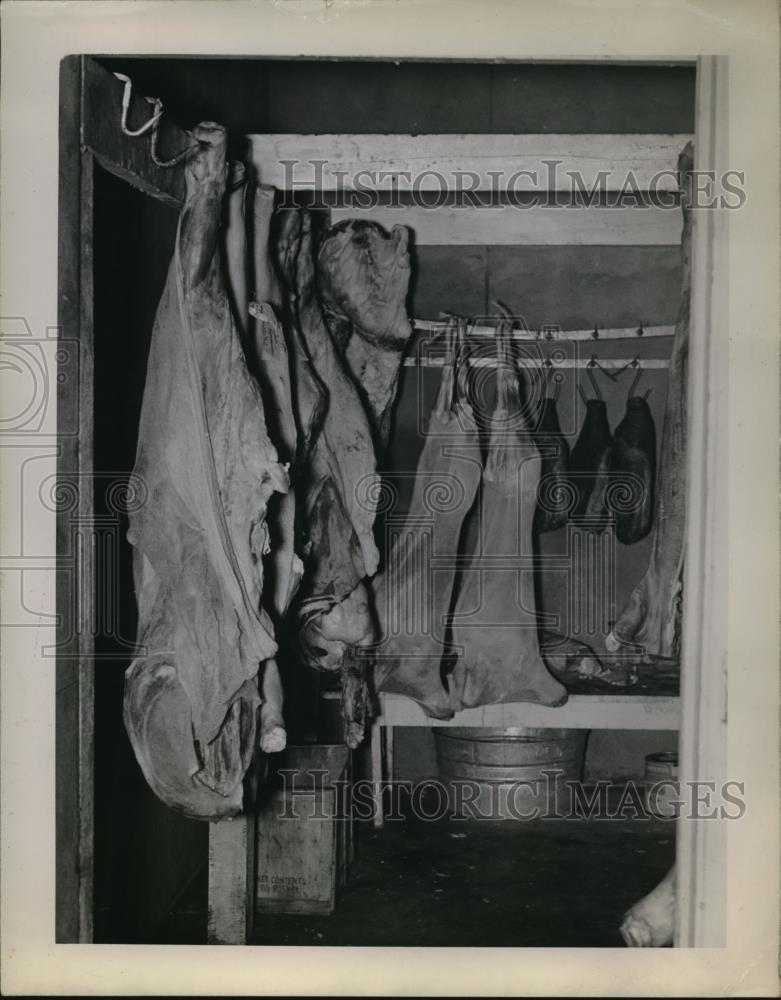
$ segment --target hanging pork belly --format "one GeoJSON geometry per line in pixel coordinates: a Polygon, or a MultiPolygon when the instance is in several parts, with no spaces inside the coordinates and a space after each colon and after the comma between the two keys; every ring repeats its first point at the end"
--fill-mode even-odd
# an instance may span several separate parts
{"type": "Polygon", "coordinates": [[[453,615],[452,642],[459,655],[449,681],[453,708],[464,708],[503,702],[526,701],[552,706],[563,704],[568,696],[564,687],[548,672],[539,650],[532,566],[532,526],[537,500],[541,462],[520,397],[518,373],[512,357],[509,324],[502,322],[496,332],[497,355],[496,402],[490,433],[487,461],[483,472],[480,505],[480,537],[461,581],[453,615]]]}
{"type": "Polygon", "coordinates": [[[466,395],[459,391],[459,374],[465,374],[463,326],[456,343],[455,330],[450,330],[440,389],[429,423],[424,446],[418,462],[413,493],[405,521],[394,541],[385,572],[373,581],[374,602],[379,623],[380,643],[376,649],[375,684],[378,690],[403,694],[420,703],[429,715],[443,719],[454,713],[441,678],[441,665],[445,648],[445,622],[450,608],[457,567],[458,548],[463,522],[475,499],[483,468],[477,429],[466,395]]]}
{"type": "Polygon", "coordinates": [[[406,308],[410,277],[408,245],[409,232],[405,226],[395,225],[389,235],[378,223],[362,220],[346,220],[331,227],[325,233],[318,252],[318,288],[327,319],[337,339],[349,370],[366,404],[379,454],[387,445],[403,354],[412,332],[406,308]]]}
{"type": "Polygon", "coordinates": [[[238,813],[242,805],[242,781],[255,749],[258,666],[276,653],[272,622],[262,609],[263,557],[267,549],[266,508],[272,493],[288,490],[287,476],[268,437],[259,387],[248,371],[227,296],[218,251],[226,176],[224,128],[205,122],[193,130],[197,148],[186,163],[186,198],[179,222],[172,264],[156,317],[150,351],[134,474],[147,485],[148,501],[131,515],[128,537],[134,547],[134,576],[139,609],[138,654],[126,673],[124,719],[138,761],[153,791],[172,808],[194,818],[214,819],[238,813]]]}
{"type": "Polygon", "coordinates": [[[627,400],[625,416],[615,431],[608,466],[609,483],[607,500],[614,517],[616,538],[624,544],[633,544],[647,535],[651,529],[653,518],[655,466],[655,426],[647,401],[641,396],[630,396],[627,400]]]}
{"type": "Polygon", "coordinates": [[[679,156],[678,166],[683,224],[681,251],[682,269],[682,295],[674,335],[670,364],[664,421],[659,456],[653,531],[649,564],[645,575],[635,588],[606,641],[609,650],[615,653],[624,643],[639,646],[649,655],[677,658],[680,650],[685,526],[687,406],[689,323],[691,286],[692,194],[693,145],[689,142],[679,156]]]}

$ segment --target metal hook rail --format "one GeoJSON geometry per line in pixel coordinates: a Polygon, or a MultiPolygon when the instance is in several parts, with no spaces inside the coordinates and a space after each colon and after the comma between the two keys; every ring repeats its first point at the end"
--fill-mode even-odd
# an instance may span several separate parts
{"type": "MultiPolygon", "coordinates": [[[[560,341],[584,341],[633,340],[637,338],[648,339],[674,336],[674,326],[646,326],[611,328],[598,328],[598,337],[594,339],[594,328],[565,330],[555,325],[544,326],[538,330],[530,330],[521,324],[521,328],[516,327],[510,333],[511,338],[517,340],[553,342],[560,341]]],[[[445,328],[448,314],[443,312],[438,320],[412,319],[415,332],[437,335],[445,328]]],[[[495,334],[495,327],[481,324],[478,319],[469,318],[469,337],[481,337],[492,338],[495,334]]],[[[487,317],[481,317],[484,323],[487,317]]]]}

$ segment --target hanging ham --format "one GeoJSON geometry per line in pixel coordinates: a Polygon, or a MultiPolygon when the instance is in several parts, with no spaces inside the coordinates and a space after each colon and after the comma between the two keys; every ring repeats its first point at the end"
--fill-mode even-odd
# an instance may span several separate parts
{"type": "Polygon", "coordinates": [[[679,157],[678,165],[683,225],[681,250],[682,270],[682,291],[670,362],[665,414],[659,456],[654,523],[649,564],[645,575],[635,588],[606,640],[609,651],[615,652],[624,644],[640,645],[647,655],[675,658],[679,657],[682,608],[687,460],[686,444],[689,325],[691,285],[692,193],[693,145],[688,143],[679,157]]]}
{"type": "Polygon", "coordinates": [[[655,426],[647,401],[641,396],[631,396],[627,401],[625,416],[614,432],[614,439],[608,465],[609,484],[608,489],[608,505],[614,516],[616,538],[623,544],[633,544],[646,536],[651,529],[653,518],[655,466],[655,426]]]}
{"type": "Polygon", "coordinates": [[[218,248],[226,177],[226,130],[207,122],[193,130],[197,148],[185,165],[186,197],[177,232],[174,256],[155,320],[142,409],[134,475],[146,484],[149,500],[131,515],[128,537],[134,547],[134,576],[139,609],[138,654],[126,673],[124,716],[128,734],[147,781],[164,803],[189,816],[211,820],[237,813],[242,808],[242,780],[253,755],[259,694],[257,684],[259,665],[276,654],[272,622],[261,607],[264,555],[267,549],[266,508],[272,493],[288,490],[287,475],[268,436],[259,386],[248,372],[225,287],[218,248]]]}
{"type": "Polygon", "coordinates": [[[452,641],[458,655],[450,683],[453,708],[465,708],[502,702],[525,701],[554,706],[566,702],[566,689],[548,672],[539,650],[532,566],[532,524],[537,501],[541,461],[528,426],[520,395],[517,369],[512,360],[509,324],[502,322],[496,333],[497,353],[496,405],[491,424],[487,461],[482,476],[479,541],[462,578],[453,616],[452,641]]]}
{"type": "Polygon", "coordinates": [[[585,400],[586,412],[581,430],[571,454],[569,468],[571,484],[577,498],[571,516],[575,518],[588,518],[588,526],[598,530],[604,528],[607,522],[607,512],[605,504],[605,495],[608,484],[608,468],[613,438],[608,424],[606,406],[602,399],[593,398],[585,400]]]}
{"type": "Polygon", "coordinates": [[[457,368],[464,372],[463,329],[459,334],[458,347],[451,328],[440,389],[430,420],[415,476],[415,486],[406,517],[393,545],[385,572],[373,582],[374,599],[382,641],[376,649],[375,685],[378,690],[406,695],[422,705],[428,714],[442,719],[454,714],[440,672],[445,646],[445,623],[451,604],[462,524],[474,501],[483,469],[476,424],[465,395],[458,390],[457,368]]]}
{"type": "Polygon", "coordinates": [[[382,453],[387,445],[403,354],[412,332],[406,309],[411,270],[408,249],[409,230],[403,226],[394,226],[389,235],[378,223],[362,220],[345,220],[330,228],[324,235],[318,254],[318,289],[329,324],[334,331],[349,370],[364,400],[371,422],[378,453],[382,453]]]}
{"type": "Polygon", "coordinates": [[[539,533],[549,532],[560,528],[567,522],[572,492],[568,477],[569,449],[567,442],[561,431],[557,409],[557,399],[547,395],[542,401],[535,434],[535,442],[540,453],[542,462],[536,509],[534,517],[534,530],[539,533]]]}

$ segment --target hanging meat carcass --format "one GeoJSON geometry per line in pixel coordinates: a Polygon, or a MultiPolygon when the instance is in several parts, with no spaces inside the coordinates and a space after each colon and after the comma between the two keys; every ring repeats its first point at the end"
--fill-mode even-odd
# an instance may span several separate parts
{"type": "Polygon", "coordinates": [[[378,690],[404,694],[421,704],[428,714],[442,719],[454,713],[440,673],[445,647],[445,624],[450,608],[457,567],[457,555],[463,522],[474,501],[483,470],[476,424],[464,390],[464,334],[462,325],[456,344],[455,330],[450,330],[440,389],[430,420],[415,476],[414,490],[405,521],[394,541],[385,572],[373,581],[374,602],[379,622],[380,645],[376,648],[375,685],[378,690]]]}
{"type": "MultiPolygon", "coordinates": [[[[247,276],[249,258],[246,220],[247,178],[244,163],[231,163],[223,231],[225,279],[236,325],[246,352],[248,366],[260,383],[265,402],[269,437],[288,469],[295,455],[295,424],[292,412],[288,354],[281,326],[270,301],[275,291],[269,280],[270,265],[268,224],[273,208],[273,195],[269,206],[268,189],[257,188],[253,198],[253,232],[255,239],[252,256],[255,301],[250,302],[247,276]],[[267,295],[269,301],[262,300],[260,295],[267,295]]],[[[266,521],[269,533],[269,553],[265,560],[264,605],[274,613],[275,624],[279,625],[300,580],[303,567],[294,550],[295,494],[290,488],[285,494],[273,494],[269,501],[266,521]]],[[[269,659],[261,666],[262,686],[259,746],[265,752],[280,752],[286,745],[282,683],[276,659],[269,659]]]]}
{"type": "Polygon", "coordinates": [[[126,673],[124,721],[139,764],[155,793],[172,808],[194,818],[215,819],[241,811],[242,781],[255,749],[259,665],[276,654],[272,622],[261,606],[264,555],[267,549],[266,508],[272,493],[287,491],[288,478],[268,437],[259,387],[247,368],[224,285],[219,252],[220,226],[226,180],[226,130],[210,122],[193,130],[197,147],[185,164],[186,196],[177,231],[174,256],[156,318],[150,351],[134,474],[146,484],[148,501],[131,515],[128,537],[134,547],[134,577],[139,608],[138,653],[126,673]]]}
{"type": "MultiPolygon", "coordinates": [[[[284,332],[277,313],[281,306],[281,290],[273,270],[270,252],[270,222],[273,209],[273,191],[259,186],[254,191],[252,221],[252,244],[253,301],[249,305],[253,334],[251,347],[255,371],[260,382],[267,410],[269,434],[280,456],[288,468],[295,463],[297,448],[297,428],[294,412],[290,360],[284,332]]],[[[294,489],[270,499],[267,517],[270,551],[266,559],[266,580],[264,598],[277,626],[281,625],[302,578],[304,565],[295,551],[296,533],[296,499],[294,489]]],[[[260,715],[260,748],[267,752],[277,752],[285,748],[286,740],[283,710],[283,687],[276,660],[268,660],[263,667],[263,702],[260,715]]]]}
{"type": "Polygon", "coordinates": [[[480,505],[480,534],[468,568],[464,571],[453,615],[452,642],[459,655],[449,681],[453,707],[458,709],[503,702],[526,701],[552,706],[563,704],[568,697],[565,688],[548,672],[539,649],[532,566],[522,564],[533,559],[532,526],[537,500],[541,462],[520,397],[518,373],[512,357],[508,323],[502,322],[496,332],[497,355],[496,404],[491,425],[487,461],[483,472],[480,505]]]}
{"type": "Polygon", "coordinates": [[[296,311],[298,324],[312,367],[328,393],[322,433],[323,446],[314,452],[311,462],[317,473],[328,473],[354,529],[361,548],[365,575],[372,576],[378,569],[379,554],[373,535],[378,480],[372,437],[366,412],[353,382],[346,371],[331,334],[326,326],[316,293],[315,273],[310,214],[304,211],[301,217],[301,232],[296,265],[296,311]]]}
{"type": "Polygon", "coordinates": [[[647,535],[651,529],[653,520],[655,465],[655,426],[647,401],[641,396],[630,396],[627,400],[625,416],[615,431],[608,466],[609,485],[607,491],[607,503],[614,516],[616,538],[623,544],[633,544],[647,535]]]}
{"type": "Polygon", "coordinates": [[[397,225],[388,233],[376,223],[363,220],[345,220],[328,229],[323,238],[318,254],[318,290],[331,328],[334,332],[350,372],[366,404],[379,454],[387,445],[403,354],[412,332],[406,309],[410,277],[408,245],[409,233],[406,227],[397,225]]]}
{"type": "MultiPolygon", "coordinates": [[[[290,358],[286,338],[277,311],[281,309],[281,290],[273,270],[270,257],[270,221],[273,210],[273,191],[257,186],[253,200],[253,300],[249,307],[253,330],[253,358],[266,405],[269,434],[281,460],[289,467],[296,465],[298,445],[298,432],[294,409],[290,358]]],[[[285,494],[272,498],[267,519],[271,538],[271,551],[268,559],[266,592],[269,596],[267,603],[279,622],[284,617],[301,579],[304,567],[295,552],[295,521],[296,505],[295,490],[290,490],[285,494]]]]}
{"type": "Polygon", "coordinates": [[[605,500],[608,483],[608,469],[613,439],[608,423],[606,405],[601,398],[585,399],[586,413],[579,435],[570,457],[569,469],[571,485],[577,497],[571,517],[575,519],[586,518],[589,526],[595,529],[603,529],[608,521],[605,500]]]}
{"type": "Polygon", "coordinates": [[[553,531],[563,526],[568,519],[572,493],[568,477],[569,447],[560,427],[558,416],[556,395],[547,395],[543,398],[536,426],[535,441],[541,456],[542,464],[533,529],[539,533],[553,531]]]}
{"type": "Polygon", "coordinates": [[[627,643],[641,646],[647,655],[677,658],[680,650],[685,525],[687,406],[689,327],[691,285],[692,191],[693,145],[688,143],[679,157],[678,165],[683,225],[681,250],[682,270],[682,291],[671,355],[664,421],[659,455],[654,523],[649,564],[645,575],[635,588],[606,640],[607,650],[614,652],[627,643]]]}
{"type": "Polygon", "coordinates": [[[376,572],[379,556],[372,532],[379,484],[368,416],[322,316],[316,292],[310,215],[288,211],[280,229],[277,252],[278,266],[286,287],[289,325],[297,356],[293,374],[295,408],[298,415],[299,443],[294,478],[297,497],[297,536],[306,571],[297,597],[298,645],[305,662],[318,670],[342,670],[347,738],[355,745],[361,741],[368,697],[365,662],[351,653],[351,647],[373,640],[373,621],[363,580],[376,572]]]}

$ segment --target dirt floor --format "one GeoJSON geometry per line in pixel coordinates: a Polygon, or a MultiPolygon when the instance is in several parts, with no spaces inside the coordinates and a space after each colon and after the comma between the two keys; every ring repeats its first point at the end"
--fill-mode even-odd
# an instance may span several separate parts
{"type": "MultiPolygon", "coordinates": [[[[356,858],[334,913],[329,916],[263,915],[256,924],[255,945],[506,946],[511,947],[621,947],[618,930],[624,911],[658,883],[674,860],[675,829],[672,821],[656,819],[552,819],[527,822],[423,821],[410,818],[388,822],[381,832],[361,823],[356,832],[356,858]]],[[[204,943],[206,938],[206,873],[191,888],[155,938],[156,943],[204,943]]]]}

